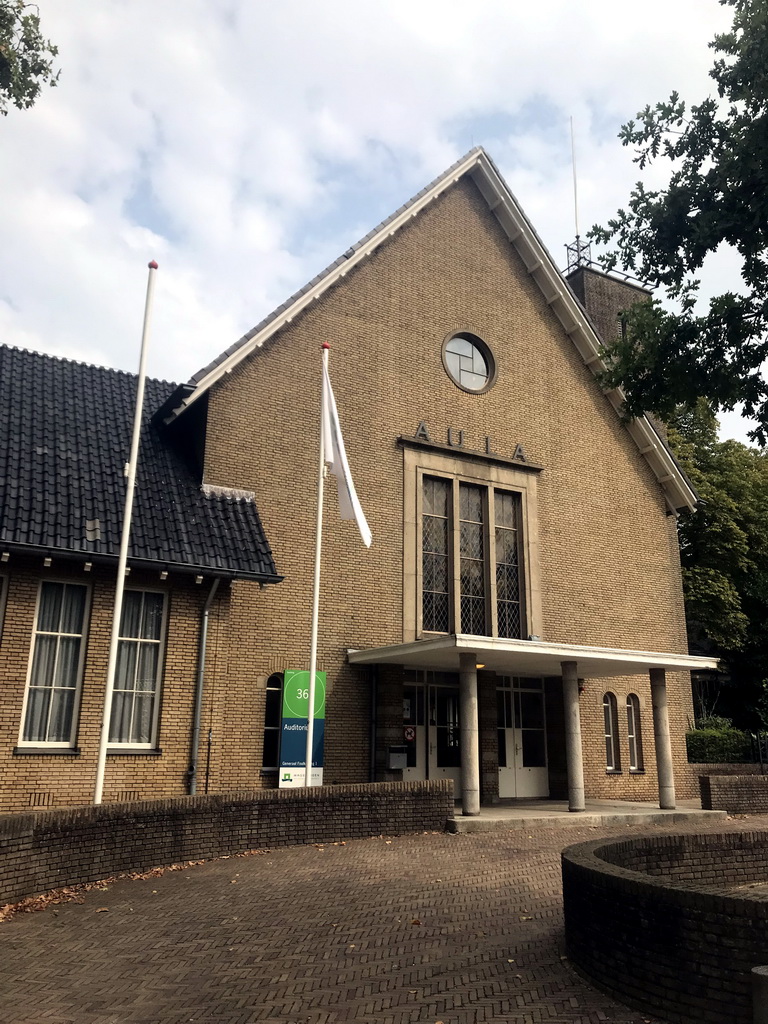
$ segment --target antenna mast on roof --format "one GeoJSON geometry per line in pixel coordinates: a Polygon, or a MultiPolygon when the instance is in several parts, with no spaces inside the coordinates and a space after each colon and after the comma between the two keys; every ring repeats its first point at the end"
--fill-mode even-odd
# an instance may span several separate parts
{"type": "Polygon", "coordinates": [[[574,200],[575,242],[570,244],[566,245],[567,255],[567,267],[569,271],[581,266],[588,266],[591,262],[591,246],[589,242],[581,242],[580,238],[578,218],[578,196],[573,119],[571,115],[570,120],[571,146],[574,200]]]}

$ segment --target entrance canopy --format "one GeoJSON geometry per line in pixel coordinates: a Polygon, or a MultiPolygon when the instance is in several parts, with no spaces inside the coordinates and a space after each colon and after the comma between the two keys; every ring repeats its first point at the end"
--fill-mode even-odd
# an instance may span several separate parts
{"type": "Polygon", "coordinates": [[[561,662],[576,662],[579,675],[589,678],[647,674],[650,669],[659,668],[671,671],[718,669],[718,659],[667,652],[641,651],[602,647],[453,634],[424,640],[363,650],[348,650],[350,664],[391,664],[431,670],[459,671],[461,654],[475,654],[477,667],[505,675],[540,677],[561,675],[561,662]]]}

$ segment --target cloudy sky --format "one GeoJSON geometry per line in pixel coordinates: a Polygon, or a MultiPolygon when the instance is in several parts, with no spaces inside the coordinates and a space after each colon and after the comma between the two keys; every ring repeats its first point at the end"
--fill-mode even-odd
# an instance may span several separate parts
{"type": "Polygon", "coordinates": [[[575,125],[581,231],[607,219],[627,198],[637,170],[616,137],[620,125],[646,104],[665,99],[674,88],[694,102],[712,92],[710,39],[731,20],[716,0],[648,0],[634,7],[606,0],[295,0],[39,0],[43,32],[59,46],[60,85],[44,92],[35,107],[0,120],[0,337],[7,343],[134,371],[137,366],[147,261],[159,261],[149,372],[173,380],[185,380],[473,145],[484,144],[561,266],[565,244],[575,234],[569,120],[575,125]]]}

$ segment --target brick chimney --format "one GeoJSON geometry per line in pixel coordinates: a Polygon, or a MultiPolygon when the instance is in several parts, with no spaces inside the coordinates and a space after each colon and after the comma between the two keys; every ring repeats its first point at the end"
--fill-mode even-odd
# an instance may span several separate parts
{"type": "Polygon", "coordinates": [[[603,342],[609,344],[616,339],[621,329],[620,314],[637,302],[650,299],[652,293],[638,282],[624,281],[589,265],[582,264],[568,270],[565,278],[575,295],[586,311],[603,342]]]}

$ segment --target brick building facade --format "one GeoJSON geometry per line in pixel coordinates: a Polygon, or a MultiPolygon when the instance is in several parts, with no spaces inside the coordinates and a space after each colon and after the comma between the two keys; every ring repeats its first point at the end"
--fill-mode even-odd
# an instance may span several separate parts
{"type": "MultiPolygon", "coordinates": [[[[123,741],[109,753],[106,800],[183,794],[195,761],[198,792],[277,784],[275,707],[285,670],[308,668],[315,521],[322,341],[330,345],[330,371],[355,482],[374,536],[371,548],[363,548],[353,522],[339,522],[335,488],[327,488],[318,668],[328,673],[324,782],[453,777],[469,814],[481,799],[568,795],[574,810],[588,797],[671,801],[689,793],[683,733],[692,714],[688,670],[705,660],[688,657],[674,511],[695,504],[695,495],[650,420],[622,421],[619,394],[600,391],[599,330],[610,331],[626,302],[627,287],[584,266],[567,285],[484,151],[473,151],[188,383],[156,400],[146,442],[169,449],[214,507],[203,558],[133,558],[130,586],[164,595],[136,606],[136,616],[156,614],[125,640],[126,658],[149,658],[157,679],[153,713],[136,687],[126,698],[127,735],[144,708],[142,747],[123,741]],[[244,503],[261,553],[256,565],[220,550],[230,504],[244,503]],[[202,679],[200,744],[190,751],[197,677],[202,679]],[[209,604],[205,665],[199,666],[204,605],[209,604]],[[405,749],[406,768],[391,767],[405,749]],[[149,649],[157,640],[161,665],[149,649]]],[[[49,749],[24,739],[23,710],[35,681],[35,646],[41,643],[41,578],[82,582],[87,552],[9,544],[8,529],[0,529],[0,574],[7,576],[7,605],[0,649],[2,810],[88,801],[94,772],[116,547],[90,557],[88,613],[71,739],[49,749]]]]}

